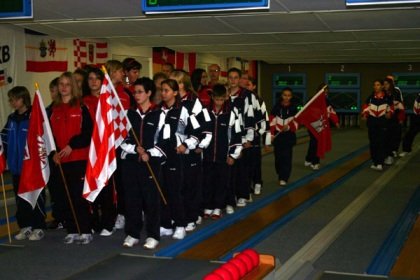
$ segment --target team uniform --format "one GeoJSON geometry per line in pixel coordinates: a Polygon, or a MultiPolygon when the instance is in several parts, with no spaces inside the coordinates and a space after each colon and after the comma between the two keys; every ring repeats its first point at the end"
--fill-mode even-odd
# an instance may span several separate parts
{"type": "MultiPolygon", "coordinates": [[[[25,149],[27,138],[27,134],[31,109],[30,107],[26,112],[20,114],[16,111],[9,115],[5,126],[1,133],[5,151],[8,168],[12,176],[12,183],[15,196],[16,206],[16,219],[20,229],[30,228],[35,229],[45,229],[46,226],[45,221],[45,210],[44,206],[45,202],[45,194],[43,190],[37,201],[36,207],[33,210],[31,205],[25,200],[18,196],[18,190],[23,162],[25,155],[25,149]]],[[[29,237],[31,230],[27,231],[28,236],[14,237],[17,239],[23,239],[29,237]]]]}
{"type": "Polygon", "coordinates": [[[386,139],[389,141],[386,141],[386,156],[391,158],[386,158],[385,163],[392,164],[392,157],[397,155],[398,150],[401,143],[402,133],[402,123],[405,119],[405,110],[403,102],[402,92],[396,87],[393,92],[387,93],[388,98],[393,100],[394,112],[391,118],[387,122],[387,126],[386,139]]]}
{"type": "MultiPolygon", "coordinates": [[[[308,130],[308,133],[310,137],[310,140],[307,153],[305,159],[305,166],[310,166],[314,169],[319,169],[320,159],[317,155],[317,147],[318,145],[316,137],[308,130]]],[[[329,120],[337,127],[339,123],[339,119],[337,115],[328,98],[326,100],[327,108],[327,112],[329,120]]]]}
{"type": "Polygon", "coordinates": [[[226,196],[229,189],[230,166],[226,162],[228,157],[238,159],[242,149],[241,129],[240,124],[233,111],[231,111],[226,101],[223,108],[217,113],[211,104],[209,108],[211,120],[205,129],[212,133],[210,145],[203,152],[203,179],[204,188],[203,192],[204,200],[204,218],[212,216],[215,220],[221,216],[221,209],[226,206],[226,196]]]}
{"type": "MultiPolygon", "coordinates": [[[[249,162],[252,160],[251,156],[250,149],[243,149],[241,156],[237,159],[232,167],[231,181],[230,185],[231,191],[228,191],[227,201],[227,205],[236,205],[241,207],[246,205],[246,201],[250,198],[251,183],[249,174],[250,170],[249,162]],[[232,190],[234,191],[235,196],[232,195],[232,190]],[[235,197],[236,196],[237,202],[235,204],[235,197]]],[[[257,101],[253,93],[241,87],[236,94],[230,96],[230,106],[241,124],[242,130],[242,143],[250,142],[252,143],[254,139],[256,123],[254,113],[257,107],[257,101]]]]}
{"type": "Polygon", "coordinates": [[[255,194],[257,194],[260,192],[262,184],[262,172],[261,168],[262,160],[261,145],[270,145],[271,141],[270,137],[271,137],[270,129],[269,118],[265,103],[263,99],[256,96],[258,104],[257,105],[257,109],[255,113],[255,117],[256,127],[254,136],[254,140],[252,141],[252,145],[250,153],[252,159],[250,163],[251,167],[250,166],[251,171],[250,173],[252,185],[256,191],[255,194]]]}
{"type": "Polygon", "coordinates": [[[370,144],[370,152],[373,163],[375,167],[381,164],[381,169],[385,159],[386,153],[386,137],[387,123],[386,114],[393,111],[393,101],[387,96],[382,92],[378,94],[372,94],[367,100],[363,108],[362,114],[367,118],[368,135],[370,144]]]}
{"type": "MultiPolygon", "coordinates": [[[[117,195],[116,194],[117,208],[117,218],[115,224],[115,229],[123,229],[125,220],[124,219],[125,211],[124,186],[122,180],[120,169],[118,168],[121,164],[121,149],[119,146],[116,151],[117,156],[117,168],[113,175],[113,185],[115,182],[115,188],[117,195]]],[[[116,87],[116,91],[119,98],[122,106],[126,112],[130,108],[134,101],[134,97],[128,93],[126,91],[123,85],[119,85],[116,87]]]]}
{"type": "Polygon", "coordinates": [[[165,116],[164,126],[160,134],[160,140],[163,150],[167,157],[166,163],[163,165],[162,172],[163,182],[162,189],[167,201],[168,205],[162,205],[161,218],[161,225],[168,235],[173,226],[172,219],[174,222],[174,226],[178,228],[184,228],[187,224],[185,209],[184,184],[184,164],[183,155],[177,153],[176,148],[182,144],[186,147],[192,150],[196,147],[198,140],[197,136],[187,137],[185,132],[189,119],[188,109],[179,102],[175,102],[173,106],[168,108],[163,104],[161,108],[165,116]]]}
{"type": "Polygon", "coordinates": [[[126,212],[125,213],[125,233],[134,238],[139,239],[143,224],[142,212],[144,212],[147,237],[153,238],[156,240],[160,240],[159,226],[160,228],[160,195],[154,180],[145,162],[143,162],[136,151],[137,143],[135,139],[137,138],[141,145],[150,156],[149,164],[154,174],[157,181],[160,182],[161,174],[161,166],[164,161],[166,156],[158,142],[160,130],[163,128],[165,116],[157,105],[153,104],[145,113],[140,108],[128,110],[127,115],[133,127],[133,129],[121,145],[121,172],[123,180],[126,212]],[[135,132],[136,138],[134,137],[133,132],[135,132]]]}
{"type": "MultiPolygon", "coordinates": [[[[87,162],[92,131],[93,130],[91,117],[87,108],[78,104],[72,106],[63,103],[52,107],[52,112],[50,118],[51,127],[58,151],[64,148],[68,145],[73,149],[70,155],[61,159],[61,164],[75,212],[82,236],[78,237],[69,235],[78,233],[76,223],[68,205],[68,200],[65,196],[64,189],[61,190],[62,195],[59,202],[66,205],[64,216],[67,230],[69,234],[66,238],[65,243],[71,243],[79,238],[81,243],[89,243],[91,239],[91,216],[89,203],[82,196],[86,166],[87,162]]],[[[60,188],[64,188],[64,182],[61,182],[60,188]]]]}
{"type": "MultiPolygon", "coordinates": [[[[407,153],[411,152],[412,148],[412,144],[417,134],[420,130],[420,93],[419,93],[416,98],[414,102],[413,109],[413,114],[411,118],[410,126],[404,137],[402,146],[403,152],[403,153],[407,153]]],[[[404,155],[406,154],[401,154],[404,155]]]]}
{"type": "Polygon", "coordinates": [[[271,133],[274,137],[272,143],[274,147],[275,167],[278,176],[278,180],[283,181],[287,183],[290,177],[292,166],[293,147],[296,143],[296,132],[298,125],[294,118],[297,112],[297,107],[292,103],[286,105],[279,103],[274,106],[270,115],[270,129],[271,133]],[[285,126],[289,126],[289,130],[285,130],[285,126]]]}
{"type": "Polygon", "coordinates": [[[188,148],[185,154],[181,156],[183,163],[183,184],[184,202],[187,227],[188,232],[195,229],[195,223],[201,215],[202,195],[202,157],[201,153],[196,153],[195,150],[197,147],[203,149],[207,147],[209,143],[208,133],[203,133],[203,125],[205,121],[204,114],[209,112],[203,110],[200,100],[191,93],[187,93],[181,100],[182,106],[187,109],[188,115],[188,121],[184,133],[185,137],[190,137],[190,141],[185,142],[184,145],[188,148]]]}

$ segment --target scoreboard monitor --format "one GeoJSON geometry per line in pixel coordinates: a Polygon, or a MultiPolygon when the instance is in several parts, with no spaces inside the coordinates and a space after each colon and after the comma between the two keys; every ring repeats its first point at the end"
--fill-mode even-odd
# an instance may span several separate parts
{"type": "Polygon", "coordinates": [[[349,6],[361,6],[380,5],[399,5],[403,4],[403,5],[420,3],[420,0],[346,0],[346,5],[349,6]]]}
{"type": "Polygon", "coordinates": [[[144,13],[149,14],[172,13],[206,12],[223,11],[248,10],[252,10],[269,9],[270,0],[198,0],[142,0],[142,9],[144,13]]]}
{"type": "Polygon", "coordinates": [[[360,86],[360,74],[358,73],[327,73],[326,76],[326,82],[329,86],[331,88],[359,88],[360,86]]]}
{"type": "Polygon", "coordinates": [[[0,20],[9,19],[13,19],[32,18],[33,16],[33,0],[0,0],[0,20]]]}

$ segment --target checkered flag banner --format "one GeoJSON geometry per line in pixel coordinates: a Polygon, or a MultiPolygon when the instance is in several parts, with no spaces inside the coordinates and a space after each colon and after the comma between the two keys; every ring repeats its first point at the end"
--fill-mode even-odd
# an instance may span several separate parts
{"type": "Polygon", "coordinates": [[[106,72],[102,86],[94,122],[94,127],[90,147],[83,192],[83,197],[92,202],[96,199],[100,192],[107,184],[109,179],[117,167],[116,160],[116,149],[119,147],[131,128],[131,124],[128,119],[118,96],[108,74],[106,72]]]}
{"type": "Polygon", "coordinates": [[[98,41],[94,42],[86,41],[78,39],[73,39],[74,53],[74,68],[82,68],[88,65],[94,65],[98,67],[104,64],[108,59],[108,43],[104,41],[98,41]]]}

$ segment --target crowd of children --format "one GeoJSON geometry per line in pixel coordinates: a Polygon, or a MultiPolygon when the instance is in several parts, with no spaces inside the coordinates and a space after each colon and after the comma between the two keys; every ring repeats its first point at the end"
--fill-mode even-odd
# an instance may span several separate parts
{"type": "MultiPolygon", "coordinates": [[[[243,207],[252,201],[252,194],[261,194],[263,184],[261,172],[261,147],[272,144],[274,148],[275,165],[279,186],[286,186],[291,174],[293,147],[296,143],[296,132],[298,125],[293,116],[298,112],[291,88],[282,89],[281,97],[269,114],[265,102],[256,94],[257,80],[241,73],[240,69],[232,68],[227,71],[227,83],[219,83],[220,66],[209,65],[210,83],[207,83],[207,71],[197,68],[191,75],[168,64],[152,78],[140,78],[141,64],[131,57],[122,61],[110,60],[105,65],[128,118],[133,127],[117,151],[117,169],[95,201],[91,203],[82,197],[84,179],[95,115],[104,76],[101,70],[94,67],[72,73],[66,72],[50,83],[52,103],[46,108],[58,151],[50,157],[51,175],[48,185],[54,220],[47,225],[51,228],[66,228],[65,243],[89,244],[93,239],[93,231],[105,237],[112,235],[116,229],[124,229],[126,235],[122,246],[132,247],[140,242],[140,236],[144,224],[146,236],[143,247],[147,249],[156,249],[162,236],[171,236],[175,239],[182,239],[206,218],[219,219],[225,214],[233,214],[236,207],[243,207]]],[[[387,79],[384,88],[382,81],[374,81],[374,92],[363,109],[363,117],[367,119],[373,164],[372,168],[379,170],[396,155],[400,140],[396,134],[400,134],[404,111],[401,95],[391,79],[387,79]],[[388,144],[384,138],[396,140],[388,144]]],[[[16,87],[9,91],[10,104],[16,111],[10,115],[2,134],[14,188],[16,194],[23,161],[27,127],[31,108],[30,95],[25,87],[16,87]]],[[[43,239],[45,227],[44,192],[40,197],[35,209],[16,195],[17,212],[16,217],[21,230],[14,238],[37,240],[43,239]]],[[[404,139],[402,157],[410,152],[413,140],[419,129],[419,96],[413,109],[416,114],[404,139]]],[[[312,136],[305,164],[319,170],[319,160],[316,156],[316,139],[312,136]]],[[[329,118],[338,126],[338,117],[328,103],[329,118]]]]}

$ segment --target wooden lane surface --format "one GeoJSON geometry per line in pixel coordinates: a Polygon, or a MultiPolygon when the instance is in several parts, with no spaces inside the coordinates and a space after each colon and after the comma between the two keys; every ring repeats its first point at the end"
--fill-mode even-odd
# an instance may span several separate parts
{"type": "Polygon", "coordinates": [[[410,233],[408,238],[404,245],[403,249],[400,254],[392,270],[391,271],[390,276],[397,278],[420,279],[420,262],[419,264],[420,256],[420,216],[418,216],[415,224],[413,228],[410,233]]]}
{"type": "Polygon", "coordinates": [[[227,228],[215,235],[187,250],[178,256],[180,258],[191,259],[212,260],[217,259],[250,238],[261,230],[277,220],[286,214],[342,177],[349,172],[369,159],[370,157],[368,152],[364,152],[358,156],[326,173],[304,186],[291,192],[257,211],[246,218],[227,228]]]}

